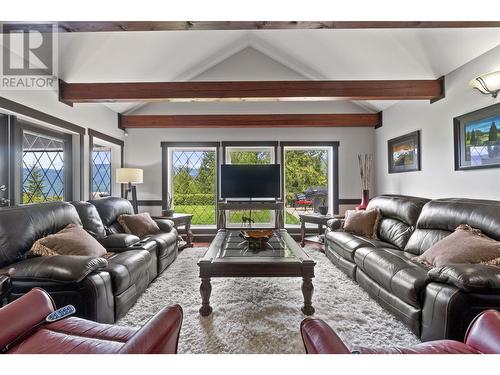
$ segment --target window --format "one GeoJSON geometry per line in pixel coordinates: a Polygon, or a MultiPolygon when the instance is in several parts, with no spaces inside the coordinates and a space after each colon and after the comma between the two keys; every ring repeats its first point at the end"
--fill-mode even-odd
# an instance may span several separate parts
{"type": "Polygon", "coordinates": [[[309,213],[318,212],[319,205],[329,206],[329,213],[337,211],[338,194],[336,185],[338,169],[334,164],[336,165],[337,145],[308,144],[301,145],[289,143],[290,144],[283,144],[284,197],[285,209],[285,225],[296,225],[300,224],[299,214],[304,213],[309,213]]]}
{"type": "Polygon", "coordinates": [[[58,200],[67,200],[71,199],[71,173],[67,172],[66,166],[71,164],[71,158],[68,154],[67,149],[70,145],[71,138],[44,130],[38,130],[29,126],[24,126],[21,128],[22,142],[21,179],[22,179],[20,204],[24,204],[58,200]]]}
{"type": "Polygon", "coordinates": [[[164,194],[164,206],[166,201],[166,193],[171,193],[173,200],[173,206],[176,213],[188,213],[193,214],[192,224],[200,226],[215,226],[216,222],[216,208],[217,186],[216,182],[218,159],[217,155],[218,149],[217,145],[199,143],[201,146],[191,145],[183,148],[182,143],[170,146],[163,142],[163,159],[167,158],[166,168],[167,190],[164,194]]]}
{"type": "Polygon", "coordinates": [[[92,176],[91,181],[91,199],[101,198],[102,197],[111,196],[111,157],[112,151],[110,147],[97,144],[93,144],[91,159],[91,172],[92,176]]]}
{"type": "MultiPolygon", "coordinates": [[[[226,164],[271,164],[275,163],[275,154],[276,146],[275,144],[267,146],[265,145],[237,146],[244,143],[233,142],[224,144],[226,164]]],[[[226,227],[243,227],[248,222],[246,218],[253,220],[252,226],[261,227],[274,226],[275,219],[274,217],[275,213],[271,210],[245,211],[240,211],[230,210],[226,216],[227,220],[226,227]]]]}

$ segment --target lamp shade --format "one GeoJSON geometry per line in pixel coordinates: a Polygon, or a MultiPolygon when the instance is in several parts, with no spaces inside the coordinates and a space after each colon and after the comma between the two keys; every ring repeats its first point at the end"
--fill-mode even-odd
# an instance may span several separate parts
{"type": "Polygon", "coordinates": [[[500,90],[500,70],[495,72],[487,73],[475,78],[470,81],[470,86],[478,90],[484,94],[488,94],[493,96],[493,98],[497,96],[500,90]]]}
{"type": "Polygon", "coordinates": [[[119,183],[127,183],[142,184],[143,182],[143,171],[142,169],[134,168],[117,168],[116,171],[116,181],[119,183]]]}

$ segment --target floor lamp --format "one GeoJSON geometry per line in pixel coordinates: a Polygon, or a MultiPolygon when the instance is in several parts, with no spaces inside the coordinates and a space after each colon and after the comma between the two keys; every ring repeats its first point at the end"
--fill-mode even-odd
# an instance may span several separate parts
{"type": "Polygon", "coordinates": [[[136,188],[135,184],[143,184],[143,170],[136,168],[116,168],[116,182],[123,184],[127,184],[125,192],[125,199],[129,198],[128,197],[128,193],[131,192],[132,196],[132,204],[135,214],[139,213],[138,212],[138,206],[136,188]]]}

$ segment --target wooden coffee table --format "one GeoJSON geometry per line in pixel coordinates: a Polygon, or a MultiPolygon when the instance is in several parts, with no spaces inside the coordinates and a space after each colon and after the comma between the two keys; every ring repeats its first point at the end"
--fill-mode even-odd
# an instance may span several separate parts
{"type": "Polygon", "coordinates": [[[202,301],[202,305],[199,311],[202,316],[208,316],[213,312],[210,305],[211,285],[211,278],[216,277],[302,277],[302,292],[304,300],[304,304],[301,309],[305,315],[312,315],[315,310],[312,305],[314,268],[316,264],[284,229],[274,231],[274,235],[269,241],[267,249],[256,252],[249,250],[247,243],[239,235],[239,230],[230,230],[220,229],[204,256],[197,262],[200,269],[201,284],[200,289],[202,301]]]}

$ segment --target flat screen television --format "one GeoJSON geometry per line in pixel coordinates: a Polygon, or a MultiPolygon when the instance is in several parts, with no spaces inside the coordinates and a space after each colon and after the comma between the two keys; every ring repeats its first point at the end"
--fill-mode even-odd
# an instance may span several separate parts
{"type": "Polygon", "coordinates": [[[280,164],[256,165],[231,165],[225,164],[221,166],[221,198],[280,198],[280,164]]]}

